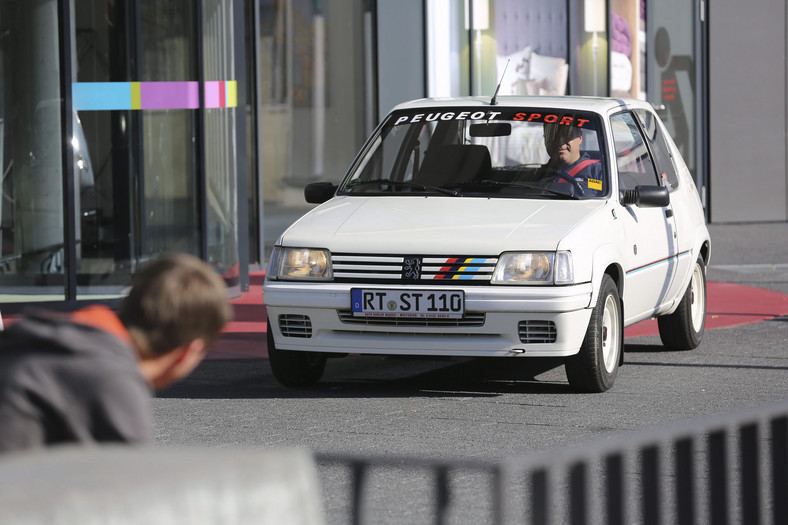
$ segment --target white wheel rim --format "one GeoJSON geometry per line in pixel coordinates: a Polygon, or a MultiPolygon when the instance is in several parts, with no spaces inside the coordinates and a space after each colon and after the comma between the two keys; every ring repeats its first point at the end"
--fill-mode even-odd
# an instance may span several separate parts
{"type": "Polygon", "coordinates": [[[703,271],[700,264],[696,264],[692,276],[690,294],[691,292],[690,302],[691,316],[693,329],[697,334],[703,325],[705,313],[705,288],[703,285],[703,271]]]}
{"type": "Polygon", "coordinates": [[[620,347],[619,312],[615,299],[611,294],[606,299],[603,312],[602,335],[602,355],[604,362],[604,366],[608,373],[612,373],[617,365],[618,357],[618,352],[620,347]]]}

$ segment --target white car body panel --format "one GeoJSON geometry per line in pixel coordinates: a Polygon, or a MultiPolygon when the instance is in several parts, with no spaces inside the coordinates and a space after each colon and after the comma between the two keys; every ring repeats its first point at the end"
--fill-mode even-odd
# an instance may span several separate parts
{"type": "Polygon", "coordinates": [[[339,196],[307,213],[284,233],[288,245],[312,248],[326,248],[334,252],[403,253],[497,255],[504,251],[522,250],[526,241],[529,250],[555,250],[560,239],[579,222],[603,205],[605,201],[555,201],[512,199],[467,199],[441,196],[419,197],[373,197],[339,196]]]}
{"type": "MultiPolygon", "coordinates": [[[[265,300],[270,316],[294,314],[308,316],[315,328],[310,338],[284,337],[277,322],[272,324],[278,348],[290,350],[316,350],[315,341],[319,341],[319,349],[324,352],[405,355],[464,356],[565,356],[574,354],[582,341],[590,315],[587,305],[591,294],[591,283],[560,288],[559,294],[547,287],[488,287],[468,288],[465,295],[466,312],[486,312],[484,327],[442,327],[438,330],[431,327],[349,325],[341,321],[336,312],[350,310],[350,288],[358,286],[329,284],[317,285],[305,291],[294,283],[279,282],[266,288],[265,300]],[[526,345],[520,342],[517,326],[525,318],[532,321],[554,321],[559,335],[555,343],[545,344],[533,343],[526,345]],[[278,306],[285,301],[288,306],[278,306]],[[526,317],[522,311],[530,312],[526,317]]],[[[390,286],[386,289],[421,290],[448,289],[440,286],[390,286]]]]}

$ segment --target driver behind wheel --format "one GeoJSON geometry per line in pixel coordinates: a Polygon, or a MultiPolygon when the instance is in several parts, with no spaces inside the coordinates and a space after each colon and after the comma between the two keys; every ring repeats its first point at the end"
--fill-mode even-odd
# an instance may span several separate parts
{"type": "Polygon", "coordinates": [[[550,188],[559,191],[569,193],[576,196],[600,196],[603,192],[604,169],[602,163],[597,159],[591,158],[587,152],[581,152],[581,145],[583,141],[582,130],[578,127],[560,124],[544,124],[544,135],[545,147],[550,158],[547,167],[558,172],[550,188]]]}

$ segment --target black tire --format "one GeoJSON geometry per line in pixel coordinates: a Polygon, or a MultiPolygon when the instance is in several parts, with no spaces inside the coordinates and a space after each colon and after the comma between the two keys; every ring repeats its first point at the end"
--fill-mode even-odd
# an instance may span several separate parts
{"type": "Polygon", "coordinates": [[[315,385],[322,377],[326,364],[326,355],[318,352],[291,351],[277,349],[274,340],[270,319],[268,319],[267,339],[269,362],[274,376],[280,384],[289,387],[303,387],[315,385]]]}
{"type": "Polygon", "coordinates": [[[606,391],[612,387],[618,372],[623,350],[623,314],[620,298],[616,284],[609,275],[603,275],[597,302],[592,312],[587,331],[579,352],[565,360],[565,371],[570,385],[576,392],[598,393],[606,391]]]}
{"type": "Polygon", "coordinates": [[[661,341],[666,348],[674,350],[690,350],[698,347],[702,339],[705,327],[705,322],[707,303],[705,265],[703,259],[699,257],[695,264],[689,285],[677,309],[672,314],[664,316],[658,318],[658,324],[661,341]]]}

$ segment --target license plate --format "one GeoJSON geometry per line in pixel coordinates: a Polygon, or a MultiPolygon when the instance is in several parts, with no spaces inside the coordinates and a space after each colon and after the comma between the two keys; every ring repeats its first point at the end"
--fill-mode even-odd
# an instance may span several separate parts
{"type": "Polygon", "coordinates": [[[464,314],[464,292],[460,290],[455,291],[433,290],[412,290],[408,291],[377,289],[351,289],[351,303],[353,315],[361,317],[400,317],[423,318],[462,318],[464,314]]]}

